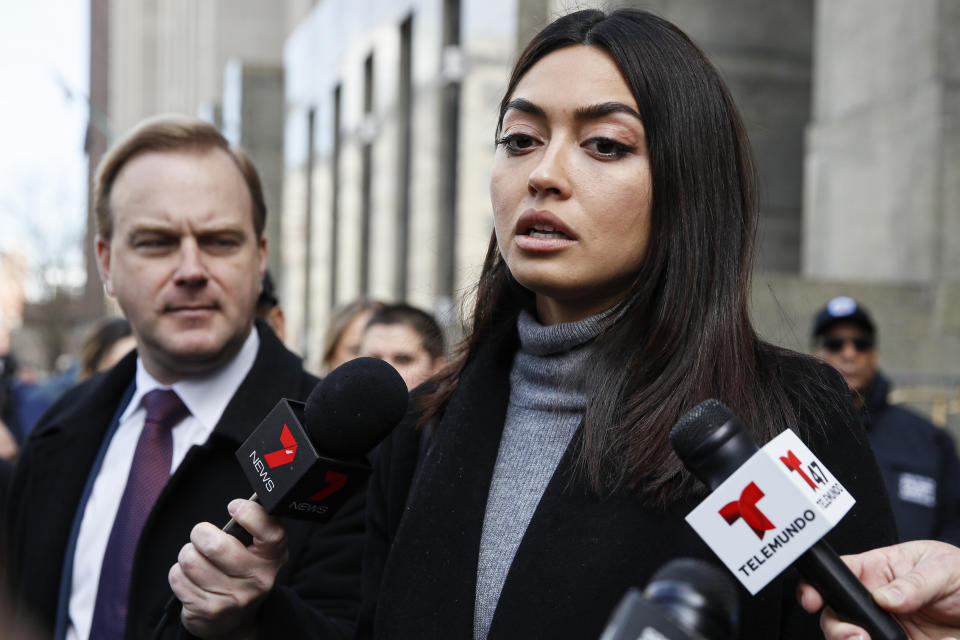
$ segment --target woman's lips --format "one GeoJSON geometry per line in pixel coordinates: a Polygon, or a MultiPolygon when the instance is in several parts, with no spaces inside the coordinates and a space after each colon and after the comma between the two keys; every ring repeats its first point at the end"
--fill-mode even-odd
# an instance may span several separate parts
{"type": "Polygon", "coordinates": [[[576,238],[568,227],[552,212],[545,210],[528,209],[519,217],[515,229],[515,243],[521,249],[527,251],[542,252],[557,251],[569,246],[576,242],[576,238]]]}

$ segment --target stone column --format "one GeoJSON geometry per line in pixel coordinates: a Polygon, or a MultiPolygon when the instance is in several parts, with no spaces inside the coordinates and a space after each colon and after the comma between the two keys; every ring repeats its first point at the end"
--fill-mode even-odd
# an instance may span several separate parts
{"type": "Polygon", "coordinates": [[[816,3],[813,118],[807,133],[803,260],[803,272],[807,277],[893,283],[933,284],[960,280],[960,84],[960,4],[953,0],[820,0],[816,3]]]}

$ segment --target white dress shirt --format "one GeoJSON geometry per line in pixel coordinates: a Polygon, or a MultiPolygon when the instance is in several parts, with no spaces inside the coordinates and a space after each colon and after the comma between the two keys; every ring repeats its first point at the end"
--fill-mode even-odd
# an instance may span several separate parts
{"type": "Polygon", "coordinates": [[[172,385],[162,385],[148,373],[138,356],[136,368],[136,388],[126,408],[120,417],[118,426],[110,442],[84,511],[73,560],[72,586],[69,602],[66,640],[79,640],[89,638],[102,564],[110,533],[126,484],[138,440],[144,424],[146,412],[141,403],[143,396],[154,389],[173,388],[191,414],[172,428],[173,444],[171,475],[176,471],[190,447],[205,443],[229,402],[252,367],[259,348],[259,337],[255,326],[236,356],[222,368],[210,375],[176,382],[172,385]]]}

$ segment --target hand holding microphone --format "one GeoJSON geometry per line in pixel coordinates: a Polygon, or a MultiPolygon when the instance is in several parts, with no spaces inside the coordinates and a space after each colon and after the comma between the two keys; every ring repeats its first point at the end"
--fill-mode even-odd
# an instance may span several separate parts
{"type": "Polygon", "coordinates": [[[406,385],[393,367],[377,358],[357,358],[335,369],[311,392],[305,404],[283,399],[237,450],[236,458],[256,491],[249,500],[236,499],[227,506],[232,518],[222,530],[207,522],[196,525],[168,576],[174,595],[153,637],[159,637],[167,621],[176,615],[178,600],[183,604],[181,619],[189,632],[201,637],[211,637],[230,632],[230,638],[241,637],[236,630],[253,628],[252,620],[260,603],[272,589],[278,573],[287,560],[286,533],[275,515],[324,522],[352,495],[363,488],[370,469],[364,456],[396,426],[406,411],[408,396],[406,385]]]}
{"type": "MultiPolygon", "coordinates": [[[[780,500],[768,501],[769,507],[760,508],[757,502],[765,496],[762,487],[753,482],[736,487],[740,500],[733,499],[713,515],[711,523],[726,520],[729,526],[724,530],[719,523],[714,529],[728,539],[730,527],[743,521],[759,539],[745,553],[748,557],[738,569],[738,578],[745,583],[803,547],[800,541],[810,544],[809,533],[818,527],[822,530],[829,505],[850,499],[838,483],[818,483],[816,479],[828,476],[823,468],[805,469],[791,451],[779,458],[793,476],[786,486],[806,483],[818,497],[815,508],[806,508],[794,519],[788,518],[776,524],[765,515],[764,509],[781,508],[780,500]]],[[[708,399],[692,409],[675,425],[670,434],[671,445],[685,466],[714,491],[749,463],[760,473],[763,456],[754,456],[761,451],[738,418],[718,400],[708,399]]],[[[869,630],[873,640],[906,640],[906,636],[893,618],[875,603],[869,593],[823,539],[818,539],[792,565],[824,595],[825,600],[845,619],[856,623],[869,630]]],[[[779,462],[774,463],[774,473],[768,476],[771,484],[784,474],[779,462]]],[[[777,438],[793,438],[799,447],[803,446],[789,430],[777,438]]],[[[692,519],[705,502],[687,518],[692,519]]]]}
{"type": "Polygon", "coordinates": [[[252,621],[258,604],[273,587],[276,576],[287,560],[286,534],[280,522],[269,515],[261,504],[245,499],[237,499],[228,504],[228,510],[236,523],[251,534],[253,541],[249,547],[209,522],[197,524],[190,533],[190,542],[181,549],[177,563],[171,567],[168,578],[176,599],[172,601],[174,610],[178,601],[182,605],[181,620],[185,628],[197,637],[210,638],[232,630],[231,638],[244,639],[241,629],[253,628],[252,621]]]}
{"type": "MultiPolygon", "coordinates": [[[[842,557],[844,561],[871,592],[875,600],[885,609],[896,614],[911,640],[955,640],[960,638],[960,549],[949,544],[930,540],[906,542],[861,553],[842,557]]],[[[854,625],[840,620],[832,609],[828,607],[821,613],[821,626],[828,640],[843,640],[857,637],[863,631],[854,625]]],[[[823,597],[812,587],[803,583],[798,591],[798,600],[809,613],[817,613],[824,605],[823,597]]]]}

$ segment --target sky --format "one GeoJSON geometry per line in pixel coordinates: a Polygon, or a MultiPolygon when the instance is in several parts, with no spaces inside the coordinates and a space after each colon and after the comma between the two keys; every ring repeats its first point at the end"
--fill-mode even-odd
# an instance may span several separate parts
{"type": "Polygon", "coordinates": [[[24,251],[31,268],[32,277],[27,284],[27,297],[36,301],[52,283],[80,285],[83,280],[82,244],[86,209],[86,162],[83,146],[88,107],[88,0],[0,0],[0,251],[24,251]]]}

